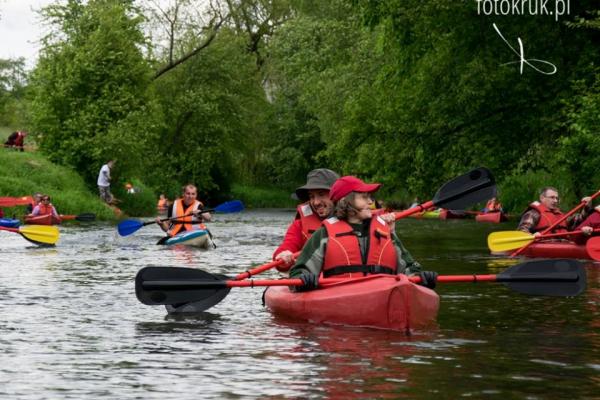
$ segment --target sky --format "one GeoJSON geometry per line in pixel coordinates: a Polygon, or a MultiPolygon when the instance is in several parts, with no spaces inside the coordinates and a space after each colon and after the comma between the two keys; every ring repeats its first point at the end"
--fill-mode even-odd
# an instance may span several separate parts
{"type": "Polygon", "coordinates": [[[45,32],[38,15],[34,11],[46,5],[56,2],[56,0],[0,0],[0,58],[4,59],[9,58],[25,57],[27,68],[32,68],[35,64],[40,46],[38,42],[45,32]]]}

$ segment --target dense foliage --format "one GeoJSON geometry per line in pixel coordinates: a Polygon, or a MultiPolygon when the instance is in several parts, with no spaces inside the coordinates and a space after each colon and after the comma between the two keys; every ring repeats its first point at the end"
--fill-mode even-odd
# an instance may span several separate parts
{"type": "MultiPolygon", "coordinates": [[[[279,0],[216,0],[199,15],[196,0],[176,0],[166,9],[137,8],[149,3],[119,0],[72,0],[46,8],[43,15],[54,28],[29,79],[28,118],[43,150],[51,159],[78,169],[93,188],[99,166],[110,158],[116,158],[119,181],[136,179],[150,190],[176,196],[182,183],[196,182],[203,198],[221,201],[230,193],[232,184],[290,189],[301,183],[309,169],[325,166],[385,183],[385,195],[405,199],[429,196],[442,182],[474,166],[485,165],[494,171],[501,185],[503,201],[512,209],[522,208],[542,185],[557,185],[568,202],[598,189],[600,180],[595,172],[600,146],[598,135],[600,124],[600,7],[592,0],[571,2],[570,14],[557,18],[547,15],[479,15],[476,1],[436,0],[306,0],[298,2],[279,0]],[[528,63],[520,73],[518,58],[509,45],[518,49],[517,38],[521,38],[528,63]],[[549,61],[558,68],[555,75],[542,74],[531,67],[547,68],[533,59],[549,61]]],[[[8,91],[0,85],[0,107],[8,91]]]]}

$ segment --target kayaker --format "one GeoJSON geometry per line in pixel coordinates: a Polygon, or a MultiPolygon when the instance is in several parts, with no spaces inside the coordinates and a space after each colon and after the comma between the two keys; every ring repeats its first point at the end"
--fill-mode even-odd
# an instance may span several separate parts
{"type": "Polygon", "coordinates": [[[29,204],[27,204],[26,209],[27,214],[31,214],[32,213],[34,208],[41,202],[42,197],[42,193],[36,192],[32,197],[32,202],[29,204]]]}
{"type": "Polygon", "coordinates": [[[51,201],[50,196],[46,195],[43,195],[39,204],[35,206],[30,216],[40,216],[51,215],[56,219],[56,223],[60,223],[61,219],[55,208],[50,201],[51,201]]]}
{"type": "Polygon", "coordinates": [[[290,269],[290,277],[301,278],[304,284],[294,290],[312,290],[318,286],[318,279],[321,274],[325,278],[333,276],[350,277],[363,276],[369,274],[419,274],[422,279],[422,285],[434,289],[438,273],[431,271],[422,271],[419,263],[412,258],[395,233],[395,215],[391,213],[374,215],[370,207],[372,203],[371,193],[377,191],[382,184],[367,184],[355,176],[344,176],[336,181],[330,189],[330,199],[335,203],[334,216],[323,221],[322,227],[313,234],[306,244],[294,266],[290,269]]]}
{"type": "Polygon", "coordinates": [[[584,244],[590,236],[594,235],[593,230],[600,228],[600,206],[597,206],[589,216],[572,230],[580,230],[584,233],[575,238],[575,242],[579,244],[584,244]]]}
{"type": "Polygon", "coordinates": [[[161,213],[167,212],[168,207],[168,200],[164,194],[160,194],[159,199],[157,203],[157,210],[160,214],[161,213]]]}
{"type": "Polygon", "coordinates": [[[483,210],[484,213],[500,212],[504,211],[503,210],[502,204],[498,201],[496,197],[494,197],[487,201],[485,208],[483,210]]]}
{"type": "Polygon", "coordinates": [[[284,272],[290,269],[293,262],[293,253],[297,252],[302,249],[306,242],[315,231],[320,228],[322,221],[326,218],[330,217],[333,211],[333,203],[328,195],[332,184],[340,177],[337,173],[329,169],[323,168],[311,170],[307,175],[307,183],[297,188],[295,192],[298,199],[303,202],[297,206],[297,212],[294,220],[289,226],[284,237],[283,241],[273,254],[273,260],[283,259],[286,264],[282,266],[277,267],[279,271],[284,272]]]}
{"type": "Polygon", "coordinates": [[[197,200],[197,187],[192,184],[188,184],[183,187],[182,198],[177,199],[168,210],[167,218],[179,217],[175,220],[163,221],[158,217],[156,219],[157,224],[171,237],[182,231],[187,231],[199,229],[206,229],[202,222],[209,222],[212,218],[211,213],[200,213],[204,208],[204,204],[197,200]]]}
{"type": "MultiPolygon", "coordinates": [[[[534,234],[535,237],[540,236],[542,232],[564,216],[559,207],[560,198],[556,188],[547,186],[543,188],[540,193],[539,201],[532,202],[522,215],[517,229],[521,231],[534,234]]],[[[566,232],[571,230],[582,222],[592,211],[591,197],[584,197],[581,201],[587,203],[581,211],[574,214],[556,226],[550,233],[557,233],[566,232]]]]}

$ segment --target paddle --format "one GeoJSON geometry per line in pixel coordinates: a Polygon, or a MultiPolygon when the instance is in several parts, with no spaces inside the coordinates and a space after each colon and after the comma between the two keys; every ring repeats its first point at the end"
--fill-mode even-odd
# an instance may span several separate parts
{"type": "Polygon", "coordinates": [[[95,221],[96,217],[96,214],[92,213],[81,213],[83,214],[75,215],[60,215],[61,220],[75,220],[83,222],[88,222],[95,221]]]}
{"type": "Polygon", "coordinates": [[[432,200],[400,212],[395,212],[396,220],[428,209],[432,207],[442,207],[448,209],[461,210],[472,205],[489,199],[496,196],[496,187],[494,178],[491,173],[487,168],[480,167],[475,169],[448,182],[439,189],[432,200]]]}
{"type": "Polygon", "coordinates": [[[3,230],[21,234],[25,239],[35,244],[40,245],[54,245],[58,241],[59,237],[59,230],[55,226],[37,225],[26,225],[16,228],[12,228],[0,227],[0,230],[3,230]]]}
{"type": "MultiPolygon", "coordinates": [[[[492,232],[488,237],[488,246],[492,252],[501,252],[516,249],[529,244],[534,241],[538,241],[558,237],[582,234],[584,231],[579,230],[575,231],[571,231],[567,232],[543,235],[536,237],[534,235],[521,231],[502,231],[492,232]]],[[[600,232],[600,229],[596,229],[592,232],[600,232]]]]}
{"type": "MultiPolygon", "coordinates": [[[[547,234],[553,230],[557,226],[573,214],[585,206],[587,204],[583,201],[574,208],[564,215],[558,220],[540,233],[543,235],[547,234]]],[[[515,257],[524,251],[533,242],[529,242],[511,254],[510,257],[515,257]]],[[[590,202],[600,195],[600,191],[599,191],[589,197],[591,198],[590,202]]]]}
{"type": "Polygon", "coordinates": [[[30,196],[25,196],[21,197],[0,197],[0,207],[13,207],[21,205],[25,205],[29,204],[33,202],[33,198],[30,196]]]}
{"type": "MultiPolygon", "coordinates": [[[[132,234],[143,227],[149,225],[156,223],[156,221],[149,221],[145,222],[137,220],[130,220],[121,221],[117,226],[118,232],[121,236],[127,236],[132,234]]],[[[200,211],[200,213],[216,212],[219,213],[230,213],[239,212],[244,209],[244,204],[239,200],[233,200],[221,204],[213,209],[208,209],[200,211]]],[[[166,218],[159,220],[162,222],[180,219],[192,215],[191,213],[178,217],[166,218]]]]}
{"type": "MultiPolygon", "coordinates": [[[[222,275],[214,275],[198,269],[175,267],[145,267],[136,274],[136,295],[139,301],[147,305],[179,305],[199,301],[201,306],[194,308],[201,312],[220,302],[229,292],[232,287],[287,286],[299,286],[304,283],[299,279],[261,280],[230,280],[222,275]]],[[[583,265],[576,260],[559,259],[531,261],[513,266],[497,275],[446,275],[438,276],[437,281],[446,283],[465,282],[479,282],[483,281],[503,283],[516,292],[532,295],[559,296],[575,296],[583,292],[586,286],[586,274],[583,265]]],[[[319,284],[338,283],[347,279],[330,278],[319,280],[319,284]]],[[[410,276],[409,280],[414,283],[420,282],[420,276],[410,276]]],[[[354,280],[366,279],[362,277],[354,280]]]]}

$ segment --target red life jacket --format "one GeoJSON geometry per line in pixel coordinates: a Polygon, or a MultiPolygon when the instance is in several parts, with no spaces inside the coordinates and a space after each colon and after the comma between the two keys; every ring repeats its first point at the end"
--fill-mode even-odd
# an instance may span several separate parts
{"type": "Polygon", "coordinates": [[[313,233],[321,227],[322,221],[319,217],[317,213],[313,210],[308,202],[297,205],[297,212],[301,221],[302,230],[302,234],[304,239],[304,244],[311,237],[313,233]]]}
{"type": "Polygon", "coordinates": [[[359,241],[351,226],[347,222],[332,218],[326,219],[323,223],[327,231],[328,238],[322,270],[324,277],[343,274],[348,277],[353,277],[379,273],[390,274],[395,274],[397,269],[397,254],[392,238],[392,233],[387,225],[381,218],[374,216],[371,220],[369,233],[370,237],[366,260],[363,261],[359,241]]]}
{"type": "MultiPolygon", "coordinates": [[[[179,218],[174,221],[167,233],[169,236],[173,236],[183,230],[188,231],[202,229],[206,229],[205,225],[197,221],[193,221],[194,216],[190,215],[183,218],[179,218]]],[[[195,210],[201,208],[203,204],[196,199],[187,209],[183,203],[183,199],[177,199],[173,205],[173,213],[172,217],[181,217],[184,215],[189,214],[195,210]]]]}
{"type": "MultiPolygon", "coordinates": [[[[543,231],[552,225],[557,221],[565,215],[559,210],[551,210],[546,207],[542,204],[536,201],[531,203],[526,211],[530,209],[534,209],[538,211],[540,215],[540,218],[535,228],[536,232],[540,232],[543,231]]],[[[559,233],[567,231],[566,221],[563,221],[553,229],[550,233],[559,233]]]]}

